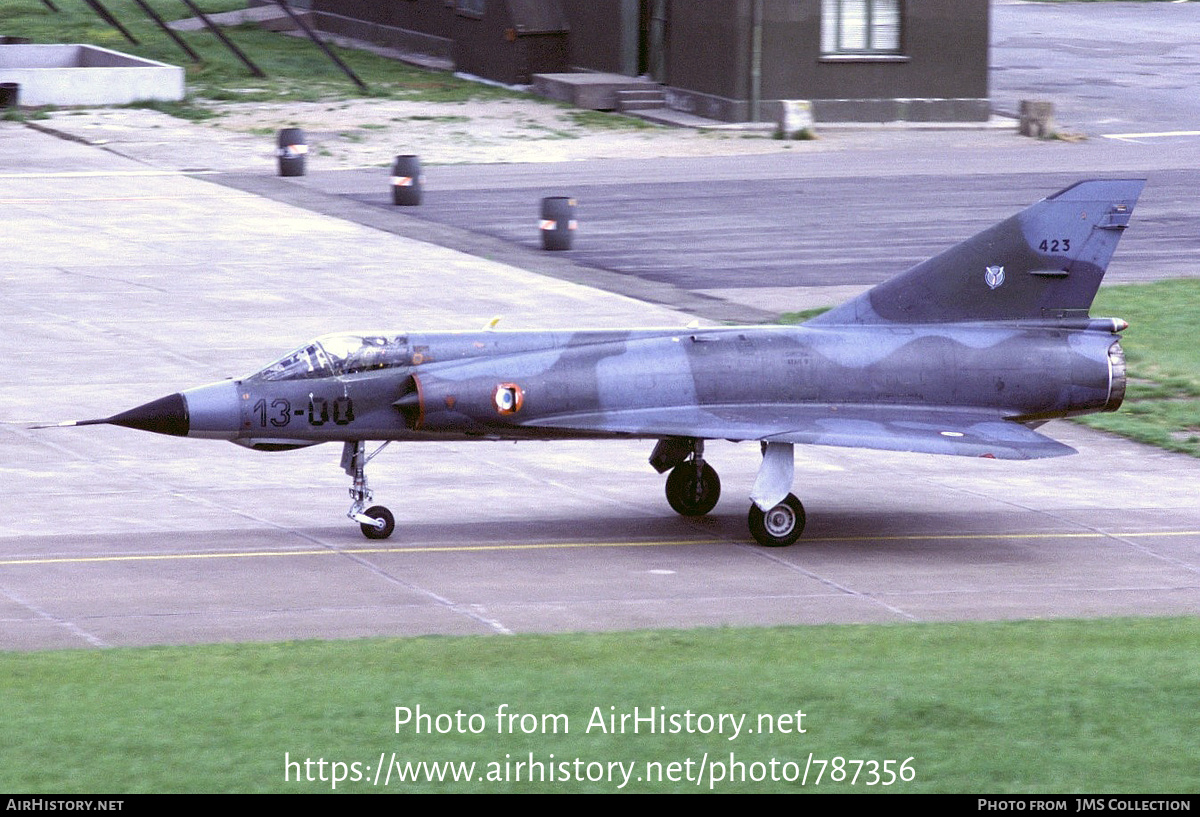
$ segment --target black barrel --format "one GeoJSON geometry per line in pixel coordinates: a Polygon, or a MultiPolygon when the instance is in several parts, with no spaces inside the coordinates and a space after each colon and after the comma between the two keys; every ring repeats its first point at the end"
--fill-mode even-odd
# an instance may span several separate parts
{"type": "Polygon", "coordinates": [[[574,233],[578,226],[575,217],[576,199],[569,197],[544,197],[541,202],[541,219],[539,224],[543,249],[550,250],[567,250],[571,248],[574,233]]]}
{"type": "Polygon", "coordinates": [[[278,133],[277,152],[279,168],[279,175],[287,177],[305,175],[306,156],[308,151],[304,131],[299,128],[283,128],[278,133]]]}
{"type": "Polygon", "coordinates": [[[13,82],[0,82],[0,109],[11,108],[16,108],[19,104],[19,93],[20,87],[19,83],[13,82]]]}
{"type": "Polygon", "coordinates": [[[392,169],[391,182],[394,205],[415,206],[420,204],[422,195],[420,158],[415,155],[397,155],[392,169]]]}

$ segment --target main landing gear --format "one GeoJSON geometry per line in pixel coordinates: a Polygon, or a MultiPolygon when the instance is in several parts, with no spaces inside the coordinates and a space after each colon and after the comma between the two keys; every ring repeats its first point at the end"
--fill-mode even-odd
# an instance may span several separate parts
{"type": "Polygon", "coordinates": [[[347,474],[353,478],[353,486],[348,490],[353,502],[347,514],[349,518],[359,523],[364,536],[370,539],[386,539],[392,535],[395,527],[394,517],[388,508],[378,505],[367,508],[366,504],[371,501],[373,496],[368,486],[365,470],[366,464],[384,449],[389,443],[385,442],[370,455],[366,455],[366,447],[363,441],[352,442],[348,441],[344,445],[341,465],[347,474]]]}
{"type": "MultiPolygon", "coordinates": [[[[796,496],[786,491],[792,480],[792,448],[790,444],[763,443],[764,460],[752,494],[753,501],[748,514],[748,529],[759,544],[770,547],[788,546],[797,541],[804,530],[806,518],[803,506],[796,496]]],[[[670,438],[659,441],[649,461],[661,473],[670,471],[665,486],[666,496],[671,508],[683,516],[696,517],[708,514],[717,504],[722,489],[716,470],[703,459],[704,440],[689,438],[670,438]]],[[[353,502],[346,516],[360,524],[363,535],[370,539],[381,540],[391,536],[395,528],[394,516],[389,509],[381,505],[366,506],[373,498],[365,473],[366,465],[390,443],[384,442],[368,456],[364,441],[351,441],[344,444],[341,466],[354,482],[349,492],[353,502]]]]}
{"type": "Polygon", "coordinates": [[[697,441],[693,457],[675,466],[671,471],[665,485],[666,497],[671,508],[682,516],[702,516],[708,514],[716,505],[720,495],[721,487],[719,478],[714,468],[702,459],[703,441],[697,441]]]}
{"type": "Polygon", "coordinates": [[[748,524],[752,535],[759,544],[770,547],[779,547],[791,545],[799,539],[805,526],[806,518],[804,509],[799,499],[793,494],[789,493],[783,501],[766,511],[761,510],[756,504],[751,504],[748,516],[748,524]]]}
{"type": "Polygon", "coordinates": [[[715,470],[703,460],[704,440],[685,438],[669,438],[658,441],[649,461],[659,473],[670,471],[665,486],[667,500],[671,508],[683,516],[701,516],[707,514],[715,507],[720,495],[720,480],[715,470]]]}
{"type": "MultiPolygon", "coordinates": [[[[651,465],[661,473],[670,471],[665,486],[666,498],[671,508],[681,515],[692,517],[705,515],[713,510],[720,496],[721,486],[717,471],[703,459],[704,441],[699,439],[673,438],[660,440],[650,458],[651,465]]],[[[794,494],[786,493],[782,500],[764,510],[757,502],[751,504],[748,516],[748,524],[751,534],[759,544],[770,547],[790,546],[799,539],[805,527],[806,517],[802,503],[794,494]]],[[[764,443],[764,464],[754,495],[758,495],[759,482],[776,497],[784,494],[792,478],[790,446],[776,448],[768,453],[768,446],[764,443]]]]}

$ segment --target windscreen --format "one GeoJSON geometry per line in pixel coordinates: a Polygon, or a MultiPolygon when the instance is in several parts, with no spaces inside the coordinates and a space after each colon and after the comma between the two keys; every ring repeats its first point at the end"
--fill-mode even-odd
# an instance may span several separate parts
{"type": "Polygon", "coordinates": [[[277,360],[247,379],[260,379],[268,381],[287,381],[338,376],[405,365],[411,363],[406,336],[389,335],[335,334],[323,336],[277,360]]]}

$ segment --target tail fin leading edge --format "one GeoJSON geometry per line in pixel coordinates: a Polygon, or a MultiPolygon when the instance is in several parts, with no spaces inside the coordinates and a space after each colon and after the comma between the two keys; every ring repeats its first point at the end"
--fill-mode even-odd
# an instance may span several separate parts
{"type": "Polygon", "coordinates": [[[1051,195],[1002,222],[880,284],[856,298],[810,321],[814,324],[930,323],[1085,317],[1144,184],[1144,179],[1083,181],[1051,195]]]}

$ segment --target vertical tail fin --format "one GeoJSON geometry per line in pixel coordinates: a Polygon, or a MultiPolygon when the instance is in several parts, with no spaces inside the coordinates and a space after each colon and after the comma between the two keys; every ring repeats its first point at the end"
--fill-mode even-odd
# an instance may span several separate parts
{"type": "Polygon", "coordinates": [[[1084,180],[1039,202],[813,320],[810,324],[930,323],[1085,317],[1146,180],[1084,180]]]}

